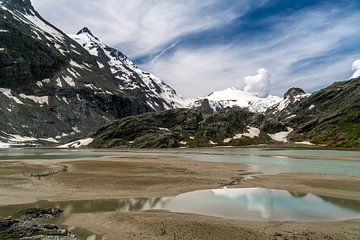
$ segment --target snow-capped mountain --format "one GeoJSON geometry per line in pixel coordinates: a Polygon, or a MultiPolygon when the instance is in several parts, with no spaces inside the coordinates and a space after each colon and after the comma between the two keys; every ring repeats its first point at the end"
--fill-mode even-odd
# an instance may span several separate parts
{"type": "Polygon", "coordinates": [[[68,35],[71,37],[84,47],[90,54],[101,60],[98,63],[99,68],[109,67],[110,71],[117,81],[118,86],[121,91],[129,93],[136,96],[143,97],[143,99],[152,109],[157,110],[184,107],[187,105],[186,100],[181,96],[177,94],[175,90],[170,87],[158,78],[152,74],[144,71],[139,68],[125,55],[119,51],[106,45],[91,33],[89,29],[85,27],[75,35],[68,35]],[[106,62],[106,66],[102,63],[100,62],[106,62]]]}
{"type": "Polygon", "coordinates": [[[87,137],[90,133],[103,125],[123,117],[156,110],[161,110],[182,106],[183,98],[177,95],[174,90],[154,76],[139,69],[122,53],[103,44],[86,29],[80,31],[74,40],[60,30],[43,19],[32,6],[30,0],[1,0],[0,5],[0,39],[0,142],[7,143],[0,146],[31,144],[52,144],[65,143],[71,140],[87,137]]]}
{"type": "Polygon", "coordinates": [[[213,92],[207,96],[200,99],[208,99],[211,106],[215,109],[238,106],[236,107],[248,108],[252,112],[257,112],[261,113],[266,112],[268,108],[282,101],[282,98],[275,96],[269,96],[265,98],[261,98],[251,93],[241,90],[237,89],[233,87],[221,91],[217,91],[213,92]]]}

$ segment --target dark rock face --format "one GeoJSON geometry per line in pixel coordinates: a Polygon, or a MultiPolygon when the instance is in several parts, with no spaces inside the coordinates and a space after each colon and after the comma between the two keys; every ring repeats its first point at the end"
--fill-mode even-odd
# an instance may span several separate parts
{"type": "Polygon", "coordinates": [[[195,108],[201,112],[201,113],[206,114],[210,114],[214,113],[214,109],[212,108],[208,99],[202,99],[195,103],[199,105],[199,106],[195,108]]]}
{"type": "Polygon", "coordinates": [[[360,99],[360,78],[348,81],[336,83],[311,95],[296,103],[291,113],[280,116],[280,119],[295,128],[295,132],[291,135],[291,140],[296,141],[311,141],[317,144],[324,144],[332,146],[349,147],[360,147],[360,99]],[[289,118],[290,114],[294,117],[289,118]]]}
{"type": "Polygon", "coordinates": [[[100,129],[94,134],[93,138],[95,139],[91,146],[101,148],[117,147],[144,148],[169,148],[185,146],[196,147],[218,145],[245,145],[265,143],[272,143],[271,138],[266,134],[276,130],[281,130],[285,128],[281,123],[272,120],[261,114],[252,113],[244,109],[238,108],[228,108],[212,114],[204,114],[197,110],[179,109],[155,113],[148,113],[133,117],[124,118],[100,129]],[[231,141],[223,141],[237,134],[246,133],[250,127],[257,128],[259,132],[258,136],[238,138],[231,141]]]}
{"type": "Polygon", "coordinates": [[[16,217],[12,218],[0,219],[0,238],[5,240],[22,239],[33,239],[44,240],[48,239],[67,240],[77,240],[76,236],[64,229],[60,229],[55,225],[47,223],[46,221],[53,219],[57,217],[62,213],[62,209],[58,209],[28,209],[18,213],[16,217]]]}
{"type": "Polygon", "coordinates": [[[295,96],[301,95],[305,94],[305,91],[303,89],[299,88],[292,88],[288,90],[284,95],[284,99],[290,99],[290,101],[294,101],[295,96]]]}
{"type": "Polygon", "coordinates": [[[117,147],[160,148],[178,147],[182,136],[186,134],[194,134],[197,130],[199,126],[198,125],[202,118],[201,113],[191,110],[178,109],[156,113],[149,113],[121,119],[98,130],[95,134],[95,140],[91,145],[95,147],[117,147]]]}

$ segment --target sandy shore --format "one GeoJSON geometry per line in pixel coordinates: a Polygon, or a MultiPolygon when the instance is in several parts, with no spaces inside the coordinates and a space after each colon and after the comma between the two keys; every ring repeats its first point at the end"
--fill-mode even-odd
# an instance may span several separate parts
{"type": "MultiPolygon", "coordinates": [[[[74,160],[28,161],[0,161],[0,206],[29,203],[41,200],[58,201],[104,199],[116,199],[130,197],[153,197],[172,196],[185,192],[201,189],[218,188],[231,183],[238,187],[262,187],[282,189],[297,192],[308,192],[328,197],[334,197],[360,201],[360,178],[346,176],[290,173],[271,176],[258,175],[251,179],[243,179],[249,169],[245,165],[229,163],[211,163],[164,157],[156,158],[143,157],[133,158],[114,158],[107,157],[101,158],[74,160]]],[[[65,220],[65,225],[83,228],[100,235],[104,235],[108,239],[340,239],[360,239],[360,220],[320,223],[274,222],[262,222],[233,220],[189,214],[182,214],[159,211],[157,212],[141,212],[125,213],[117,212],[80,214],[74,214],[65,220]]]]}
{"type": "Polygon", "coordinates": [[[114,199],[130,197],[155,197],[174,196],[178,194],[194,190],[221,187],[240,177],[248,168],[244,165],[228,163],[210,163],[171,158],[144,158],[140,157],[134,158],[105,157],[98,158],[75,160],[56,160],[46,161],[42,160],[6,161],[0,162],[0,205],[19,204],[30,203],[41,200],[56,201],[102,199],[114,199]]]}

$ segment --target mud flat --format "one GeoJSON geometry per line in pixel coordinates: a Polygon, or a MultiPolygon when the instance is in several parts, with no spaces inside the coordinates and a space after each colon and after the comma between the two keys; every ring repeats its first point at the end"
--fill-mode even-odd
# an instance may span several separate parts
{"type": "MultiPolygon", "coordinates": [[[[109,199],[174,196],[178,194],[195,190],[225,187],[260,187],[282,189],[295,192],[319,194],[323,197],[338,198],[354,201],[360,201],[360,177],[355,177],[338,175],[287,173],[269,176],[265,175],[257,175],[251,179],[244,178],[250,173],[246,165],[230,163],[219,163],[201,162],[171,157],[105,157],[76,160],[48,160],[0,161],[0,206],[19,204],[33,203],[41,200],[60,201],[109,199]]],[[[360,219],[332,222],[283,222],[234,220],[193,214],[179,213],[173,213],[165,211],[147,211],[143,212],[113,212],[75,213],[68,216],[63,223],[68,226],[89,230],[99,236],[103,236],[107,239],[340,239],[360,239],[360,219]]]]}

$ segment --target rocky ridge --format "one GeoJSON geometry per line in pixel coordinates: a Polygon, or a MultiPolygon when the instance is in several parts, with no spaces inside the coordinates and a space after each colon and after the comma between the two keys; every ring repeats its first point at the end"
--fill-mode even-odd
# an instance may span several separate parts
{"type": "MultiPolygon", "coordinates": [[[[136,116],[124,118],[101,128],[93,136],[93,141],[88,145],[92,147],[103,148],[163,148],[186,147],[221,146],[234,145],[232,146],[272,143],[276,139],[273,134],[279,132],[288,132],[287,128],[275,119],[259,113],[254,113],[242,108],[235,107],[220,110],[212,114],[205,114],[198,110],[184,109],[178,109],[152,113],[143,114],[136,116]]],[[[280,141],[286,141],[286,138],[281,138],[280,141]]]]}

